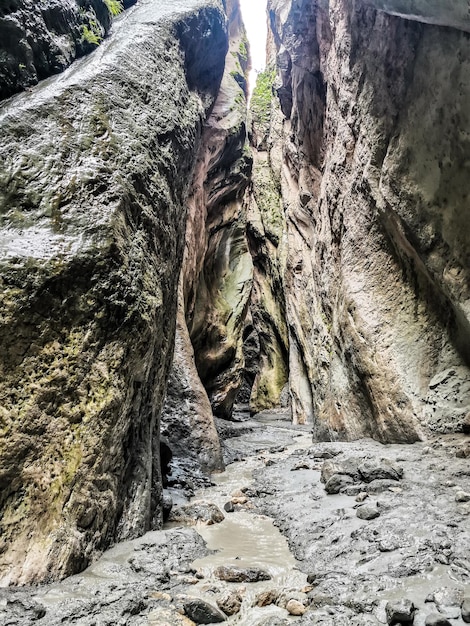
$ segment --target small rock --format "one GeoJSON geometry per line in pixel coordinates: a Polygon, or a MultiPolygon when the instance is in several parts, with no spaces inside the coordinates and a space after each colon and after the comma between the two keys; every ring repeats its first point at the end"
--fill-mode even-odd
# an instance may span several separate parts
{"type": "Polygon", "coordinates": [[[451,626],[451,624],[447,618],[442,615],[438,613],[434,613],[427,616],[426,617],[425,622],[425,626],[451,626]]]}
{"type": "Polygon", "coordinates": [[[458,502],[469,502],[470,500],[470,493],[462,491],[457,491],[455,495],[455,501],[458,502]]]}
{"type": "Polygon", "coordinates": [[[382,493],[388,491],[396,485],[396,482],[390,479],[373,479],[365,488],[368,493],[382,493]]]}
{"type": "Polygon", "coordinates": [[[403,469],[388,459],[379,459],[375,458],[375,459],[365,461],[358,466],[359,473],[365,482],[371,482],[378,479],[385,479],[399,481],[403,476],[403,469]]]}
{"type": "Polygon", "coordinates": [[[267,572],[265,570],[253,568],[247,568],[245,569],[232,566],[220,566],[215,570],[214,574],[216,578],[229,582],[247,582],[247,583],[271,580],[271,575],[267,572]]]}
{"type": "Polygon", "coordinates": [[[344,474],[333,474],[326,483],[324,488],[327,493],[331,495],[340,493],[341,489],[353,483],[353,479],[349,476],[344,474]]]}
{"type": "Polygon", "coordinates": [[[448,587],[443,587],[433,592],[433,599],[439,611],[447,617],[454,619],[460,617],[460,608],[464,600],[464,592],[460,589],[448,587]]]}
{"type": "Polygon", "coordinates": [[[470,413],[468,413],[462,422],[462,432],[466,434],[470,434],[470,413]]]}
{"type": "Polygon", "coordinates": [[[355,501],[360,503],[362,502],[369,497],[369,494],[367,492],[361,491],[362,492],[358,493],[355,499],[355,501]]]}
{"type": "Polygon", "coordinates": [[[268,606],[268,605],[276,603],[279,596],[279,591],[275,590],[267,590],[269,591],[262,592],[256,596],[255,600],[254,605],[260,607],[268,606]]]}
{"type": "Polygon", "coordinates": [[[466,623],[470,623],[470,596],[466,596],[463,601],[461,608],[461,612],[462,620],[466,623]]]}
{"type": "Polygon", "coordinates": [[[248,502],[248,498],[246,496],[243,496],[239,497],[232,497],[232,500],[231,500],[234,505],[239,504],[244,504],[248,502]]]}
{"type": "Polygon", "coordinates": [[[169,518],[171,511],[173,507],[173,501],[171,495],[164,493],[162,499],[162,510],[163,520],[165,521],[169,518]]]}
{"type": "Polygon", "coordinates": [[[220,623],[226,621],[226,616],[217,608],[207,602],[200,599],[194,598],[183,603],[185,614],[197,624],[205,624],[220,623]]]}
{"type": "Polygon", "coordinates": [[[198,521],[206,523],[208,525],[219,523],[225,519],[223,514],[215,504],[201,501],[197,501],[190,504],[174,507],[169,516],[169,521],[173,521],[191,524],[196,524],[198,521]]]}
{"type": "Polygon", "coordinates": [[[380,516],[380,512],[376,507],[363,505],[356,510],[356,515],[359,519],[366,520],[371,520],[376,518],[380,516]]]}
{"type": "Polygon", "coordinates": [[[303,470],[303,469],[307,470],[311,469],[309,464],[305,462],[299,462],[291,468],[291,471],[303,470]]]}
{"type": "Polygon", "coordinates": [[[231,616],[239,613],[243,599],[242,593],[238,590],[232,591],[226,590],[216,601],[218,606],[226,615],[231,616]]]}
{"type": "Polygon", "coordinates": [[[404,599],[400,601],[387,602],[385,609],[387,620],[387,624],[390,626],[397,626],[401,624],[413,624],[415,611],[416,611],[414,604],[408,599],[404,599]]]}
{"type": "Polygon", "coordinates": [[[289,600],[286,606],[286,609],[290,615],[299,616],[303,615],[306,611],[306,607],[300,602],[298,600],[292,599],[290,600],[289,600]]]}
{"type": "Polygon", "coordinates": [[[224,509],[227,513],[231,513],[235,511],[233,503],[229,501],[224,504],[224,509]]]}

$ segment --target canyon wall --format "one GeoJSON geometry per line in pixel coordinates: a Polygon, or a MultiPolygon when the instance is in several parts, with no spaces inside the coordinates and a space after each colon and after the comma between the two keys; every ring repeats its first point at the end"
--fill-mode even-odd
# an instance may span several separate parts
{"type": "MultiPolygon", "coordinates": [[[[470,252],[468,167],[470,162],[470,59],[469,16],[462,1],[448,8],[434,2],[395,2],[331,0],[270,0],[268,8],[271,31],[270,52],[278,74],[273,88],[283,113],[280,130],[276,115],[254,158],[268,163],[273,181],[279,180],[282,198],[282,217],[275,254],[269,253],[265,266],[286,257],[282,288],[276,271],[267,275],[279,309],[285,307],[288,329],[289,388],[294,422],[312,422],[315,437],[328,439],[371,436],[382,441],[414,441],[427,431],[450,432],[463,429],[470,411],[470,252]]],[[[273,360],[274,351],[268,347],[267,358],[273,360]]],[[[255,133],[255,145],[260,142],[260,133],[255,133]]]]}
{"type": "Polygon", "coordinates": [[[70,65],[74,60],[94,50],[109,32],[113,15],[134,4],[135,0],[47,0],[3,0],[0,4],[0,100],[36,84],[39,80],[60,72],[70,65]]]}
{"type": "Polygon", "coordinates": [[[244,367],[243,348],[243,328],[252,282],[252,261],[245,238],[246,224],[245,193],[250,177],[252,158],[246,135],[246,73],[248,65],[248,50],[238,2],[229,0],[226,7],[229,23],[229,47],[226,57],[225,70],[218,95],[210,116],[205,124],[187,204],[188,210],[183,267],[180,278],[175,353],[162,420],[162,438],[189,473],[222,469],[223,465],[220,445],[214,422],[214,414],[229,418],[240,386],[244,367]]]}
{"type": "Polygon", "coordinates": [[[65,72],[0,105],[2,167],[0,173],[0,321],[0,510],[0,584],[29,583],[62,577],[84,568],[96,554],[115,540],[136,536],[161,523],[161,488],[158,421],[173,354],[179,272],[183,257],[187,199],[206,119],[211,110],[220,85],[228,43],[225,12],[217,2],[185,4],[181,9],[144,1],[115,25],[113,34],[94,53],[65,72]]]}

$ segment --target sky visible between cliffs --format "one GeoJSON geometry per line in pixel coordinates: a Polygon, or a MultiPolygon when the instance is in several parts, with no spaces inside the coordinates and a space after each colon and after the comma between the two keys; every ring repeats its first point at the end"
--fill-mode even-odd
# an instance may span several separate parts
{"type": "Polygon", "coordinates": [[[250,52],[252,65],[252,69],[249,76],[249,83],[250,97],[254,88],[257,74],[265,69],[266,59],[267,21],[266,8],[266,0],[240,0],[240,6],[250,46],[250,52]]]}

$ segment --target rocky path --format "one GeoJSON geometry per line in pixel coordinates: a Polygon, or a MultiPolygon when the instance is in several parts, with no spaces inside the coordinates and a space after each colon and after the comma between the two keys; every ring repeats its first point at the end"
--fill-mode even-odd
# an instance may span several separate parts
{"type": "Polygon", "coordinates": [[[289,425],[282,414],[269,414],[256,420],[222,425],[226,435],[225,452],[228,459],[240,459],[214,478],[213,486],[199,490],[189,504],[175,505],[169,527],[115,547],[84,573],[57,584],[37,589],[5,590],[0,597],[0,624],[24,625],[33,623],[95,625],[185,625],[224,622],[244,626],[326,625],[331,626],[374,624],[459,625],[469,622],[470,572],[470,478],[468,438],[448,437],[426,444],[384,446],[368,439],[353,443],[311,443],[308,429],[289,425]],[[186,527],[199,519],[196,528],[186,527]]]}

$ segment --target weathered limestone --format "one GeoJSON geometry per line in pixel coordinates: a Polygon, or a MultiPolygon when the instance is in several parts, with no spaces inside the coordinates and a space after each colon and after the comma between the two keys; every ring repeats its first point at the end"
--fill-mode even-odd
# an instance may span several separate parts
{"type": "Polygon", "coordinates": [[[213,102],[222,76],[227,40],[225,15],[218,3],[194,3],[179,16],[176,8],[143,3],[98,51],[54,81],[42,84],[0,106],[2,168],[0,174],[1,253],[0,328],[0,438],[1,584],[28,583],[61,577],[83,568],[97,553],[116,539],[136,536],[159,523],[161,491],[158,419],[172,356],[176,318],[178,273],[182,262],[186,212],[184,208],[206,112],[213,102]]]}
{"type": "Polygon", "coordinates": [[[344,0],[319,0],[315,2],[272,0],[268,8],[275,46],[278,75],[277,92],[284,116],[281,184],[287,233],[286,248],[285,298],[289,333],[289,379],[294,421],[312,421],[316,437],[325,438],[372,436],[383,441],[414,441],[426,427],[447,431],[462,429],[469,411],[470,311],[468,192],[470,73],[470,42],[464,1],[449,7],[433,2],[356,2],[353,6],[344,0]],[[451,391],[435,380],[451,370],[458,386],[451,391]],[[389,13],[406,14],[409,20],[389,13]]]}
{"type": "Polygon", "coordinates": [[[246,146],[246,123],[245,74],[247,67],[247,50],[238,2],[228,2],[227,8],[230,44],[226,59],[225,71],[216,102],[204,129],[189,198],[184,261],[180,279],[178,318],[175,354],[162,421],[162,434],[176,456],[190,458],[205,472],[223,467],[220,445],[213,421],[213,413],[228,418],[241,382],[243,367],[242,338],[244,319],[252,280],[252,264],[245,237],[246,217],[243,199],[251,170],[251,156],[246,146]]]}

